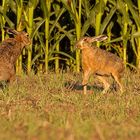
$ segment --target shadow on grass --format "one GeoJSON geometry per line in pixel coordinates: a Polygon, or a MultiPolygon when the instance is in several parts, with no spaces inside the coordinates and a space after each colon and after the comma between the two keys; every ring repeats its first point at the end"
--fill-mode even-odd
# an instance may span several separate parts
{"type": "Polygon", "coordinates": [[[3,91],[8,90],[8,83],[4,81],[3,81],[1,82],[0,83],[0,89],[3,91]]]}
{"type": "MultiPolygon", "coordinates": [[[[77,82],[68,81],[65,83],[65,87],[69,90],[73,90],[82,91],[83,89],[83,85],[82,87],[81,83],[77,82]]],[[[87,85],[87,90],[93,90],[102,91],[103,89],[103,87],[95,84],[93,85],[87,85]]]]}

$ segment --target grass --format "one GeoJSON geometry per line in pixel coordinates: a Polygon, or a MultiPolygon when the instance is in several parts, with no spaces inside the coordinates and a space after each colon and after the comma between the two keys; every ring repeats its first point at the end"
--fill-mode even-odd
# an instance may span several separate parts
{"type": "MultiPolygon", "coordinates": [[[[82,74],[65,73],[59,75],[52,73],[47,74],[49,75],[36,75],[24,76],[20,77],[18,81],[18,85],[14,85],[6,89],[0,91],[0,118],[1,122],[0,129],[0,140],[48,140],[107,140],[140,140],[140,88],[139,86],[140,78],[139,74],[127,72],[123,79],[123,83],[125,87],[126,91],[122,94],[111,89],[108,93],[104,94],[101,93],[102,88],[92,87],[93,79],[92,77],[89,83],[89,88],[88,92],[94,94],[82,95],[82,88],[80,84],[82,80],[82,74]]],[[[99,85],[98,84],[95,79],[95,84],[99,85]]]]}

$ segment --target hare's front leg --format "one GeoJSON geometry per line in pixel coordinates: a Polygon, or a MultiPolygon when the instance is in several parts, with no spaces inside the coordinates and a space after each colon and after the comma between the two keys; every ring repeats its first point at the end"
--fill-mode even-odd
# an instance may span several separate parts
{"type": "Polygon", "coordinates": [[[87,93],[87,86],[89,78],[91,74],[92,73],[88,70],[84,71],[84,72],[82,84],[83,86],[83,91],[86,96],[87,93]]]}
{"type": "Polygon", "coordinates": [[[11,86],[14,82],[18,82],[16,80],[16,75],[15,68],[13,67],[10,72],[10,76],[8,80],[8,81],[11,86]]]}

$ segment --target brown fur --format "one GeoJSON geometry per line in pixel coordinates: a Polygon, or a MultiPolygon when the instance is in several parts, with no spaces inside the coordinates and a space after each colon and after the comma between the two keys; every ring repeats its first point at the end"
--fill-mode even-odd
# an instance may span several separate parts
{"type": "Polygon", "coordinates": [[[106,82],[105,76],[113,76],[115,80],[118,84],[120,88],[121,91],[123,91],[123,88],[121,83],[121,79],[124,69],[124,65],[122,59],[118,57],[118,56],[114,54],[101,49],[97,47],[92,45],[92,42],[98,41],[102,41],[106,39],[107,39],[107,37],[103,35],[99,35],[101,36],[93,37],[84,37],[77,41],[75,45],[76,47],[82,50],[82,66],[84,73],[83,77],[83,81],[82,83],[84,87],[84,94],[88,93],[87,92],[87,86],[88,80],[91,74],[96,74],[99,79],[103,82],[105,88],[103,92],[105,92],[109,89],[110,85],[107,81],[106,82]]]}
{"type": "Polygon", "coordinates": [[[15,36],[14,38],[10,38],[6,39],[1,43],[0,48],[0,81],[5,80],[5,81],[9,81],[11,83],[15,78],[15,67],[14,69],[16,61],[21,53],[21,52],[25,46],[28,46],[31,42],[30,38],[29,38],[27,33],[23,31],[19,32],[15,30],[7,28],[4,28],[7,30],[5,31],[11,34],[14,34],[15,36]]]}

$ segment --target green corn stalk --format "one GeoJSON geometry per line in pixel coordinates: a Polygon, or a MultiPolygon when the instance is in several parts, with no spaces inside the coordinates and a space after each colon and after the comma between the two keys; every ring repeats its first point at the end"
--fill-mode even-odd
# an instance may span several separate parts
{"type": "Polygon", "coordinates": [[[107,0],[96,0],[96,4],[98,7],[98,9],[96,10],[98,10],[96,15],[95,28],[95,34],[96,36],[100,34],[101,28],[101,24],[102,26],[101,22],[102,16],[105,10],[105,5],[106,7],[107,0]]]}
{"type": "Polygon", "coordinates": [[[34,29],[31,36],[31,40],[33,37],[36,43],[34,45],[34,52],[32,56],[33,57],[32,60],[31,66],[39,65],[35,68],[38,68],[36,69],[37,71],[35,72],[42,72],[44,71],[43,66],[42,59],[44,62],[44,55],[43,57],[44,53],[45,48],[44,50],[45,43],[44,40],[44,31],[39,32],[40,27],[43,25],[44,25],[46,19],[45,19],[41,17],[36,17],[38,18],[34,18],[34,21],[36,21],[34,27],[34,29]]]}
{"type": "Polygon", "coordinates": [[[128,29],[129,22],[130,18],[129,20],[128,9],[128,5],[122,1],[120,0],[118,0],[118,5],[120,13],[122,13],[123,16],[122,17],[120,21],[120,24],[122,28],[122,33],[123,41],[122,39],[123,47],[123,58],[124,64],[127,64],[127,56],[128,58],[127,53],[127,43],[129,38],[129,34],[128,29]]]}
{"type": "Polygon", "coordinates": [[[103,0],[96,0],[96,4],[100,5],[99,6],[98,13],[96,15],[96,19],[95,23],[96,21],[95,26],[95,34],[96,36],[100,34],[100,29],[101,23],[102,13],[103,15],[102,10],[102,2],[101,1],[103,0]]]}
{"type": "MultiPolygon", "coordinates": [[[[123,59],[125,66],[127,62],[127,39],[124,38],[123,41],[123,59]]],[[[128,24],[126,23],[124,23],[124,27],[123,31],[125,32],[123,32],[125,36],[127,32],[127,28],[128,24]]]]}
{"type": "Polygon", "coordinates": [[[2,0],[2,5],[0,7],[0,20],[1,34],[2,40],[1,38],[2,42],[5,38],[5,33],[4,35],[5,32],[3,28],[5,25],[5,23],[9,24],[5,26],[9,26],[13,28],[15,25],[10,19],[7,14],[7,10],[8,12],[10,7],[11,8],[10,6],[15,2],[8,0],[2,0]]]}
{"type": "MultiPolygon", "coordinates": [[[[55,72],[58,73],[59,73],[59,55],[57,54],[55,54],[56,59],[55,60],[55,72]]],[[[55,12],[55,16],[58,17],[59,15],[60,10],[60,6],[56,4],[54,6],[55,12]]],[[[58,42],[56,45],[56,50],[58,53],[60,49],[58,48],[60,47],[58,42]]],[[[56,40],[60,39],[59,38],[59,35],[57,35],[56,40]]]]}
{"type": "Polygon", "coordinates": [[[49,69],[49,63],[48,65],[49,61],[49,44],[50,30],[50,21],[51,7],[51,0],[45,0],[47,1],[41,0],[41,5],[44,12],[45,24],[45,72],[47,73],[49,69]]]}
{"type": "MultiPolygon", "coordinates": [[[[128,5],[128,9],[129,9],[135,22],[136,29],[137,29],[139,33],[140,31],[140,19],[139,21],[140,15],[140,1],[137,1],[138,5],[138,10],[136,9],[134,9],[133,4],[134,3],[130,0],[125,0],[126,4],[128,5]]],[[[137,47],[137,55],[135,56],[137,56],[136,60],[136,64],[137,68],[140,68],[140,38],[139,36],[136,40],[138,41],[136,41],[137,47]]]]}
{"type": "MultiPolygon", "coordinates": [[[[127,40],[128,35],[127,37],[128,28],[128,23],[126,19],[124,22],[123,32],[123,36],[126,36],[126,38],[123,39],[123,57],[124,63],[126,66],[127,60],[127,42],[128,38],[127,40]]],[[[126,10],[125,8],[126,12],[128,12],[128,8],[126,4],[126,10]]]]}
{"type": "MultiPolygon", "coordinates": [[[[135,37],[137,37],[137,33],[135,27],[135,25],[132,25],[132,35],[130,40],[134,54],[136,58],[138,57],[137,48],[136,44],[137,45],[135,42],[135,37]]],[[[136,60],[131,61],[133,62],[133,65],[136,65],[136,60]]],[[[140,36],[140,35],[139,34],[139,36],[140,36]]]]}
{"type": "MultiPolygon", "coordinates": [[[[81,14],[82,7],[81,9],[82,4],[82,0],[79,0],[78,11],[76,9],[76,4],[73,0],[73,2],[71,2],[71,8],[72,12],[75,16],[74,20],[75,26],[76,36],[76,40],[79,40],[81,36],[81,18],[82,12],[81,14]]],[[[79,72],[80,70],[80,50],[76,50],[76,71],[79,72]]]]}
{"type": "MultiPolygon", "coordinates": [[[[100,34],[101,32],[100,33],[101,29],[101,24],[102,16],[104,12],[105,9],[104,9],[107,2],[107,0],[96,0],[96,6],[98,7],[97,11],[98,10],[96,14],[96,18],[95,21],[96,19],[95,24],[95,34],[96,36],[100,34]]],[[[97,46],[99,47],[99,42],[97,42],[97,46]]]]}
{"type": "MultiPolygon", "coordinates": [[[[35,9],[38,3],[38,0],[29,0],[28,4],[26,8],[26,11],[24,11],[24,16],[25,18],[27,31],[31,39],[33,31],[34,16],[35,9]]],[[[32,49],[33,45],[32,47],[32,41],[30,46],[29,44],[28,50],[28,54],[27,67],[27,73],[30,73],[31,72],[32,62],[32,49]]]]}
{"type": "MultiPolygon", "coordinates": [[[[66,64],[69,60],[67,59],[70,59],[75,65],[75,61],[73,61],[72,57],[69,57],[70,56],[59,49],[60,48],[59,43],[66,35],[70,40],[72,35],[71,32],[74,30],[68,30],[70,31],[65,30],[65,28],[66,26],[61,27],[60,23],[59,25],[59,20],[62,15],[65,11],[65,8],[62,8],[57,11],[55,7],[54,8],[55,10],[54,15],[57,15],[57,18],[55,20],[51,20],[50,23],[51,27],[50,25],[50,34],[56,34],[50,37],[52,38],[50,39],[55,40],[55,42],[51,48],[50,46],[49,53],[49,61],[51,60],[55,60],[55,70],[57,74],[59,71],[59,64],[58,65],[57,61],[59,62],[60,58],[62,60],[65,60],[66,64]],[[68,58],[61,58],[59,57],[59,53],[60,54],[65,57],[66,57],[68,58]]],[[[69,66],[71,66],[70,64],[69,66]]]]}
{"type": "MultiPolygon", "coordinates": [[[[118,7],[114,4],[113,6],[108,7],[106,6],[107,0],[101,1],[96,1],[96,4],[95,5],[91,5],[87,0],[84,0],[83,7],[84,7],[84,11],[86,18],[86,19],[83,24],[82,29],[82,33],[81,31],[82,36],[86,34],[88,29],[90,26],[91,25],[95,30],[95,35],[103,34],[104,32],[108,27],[109,26],[113,16],[115,13],[117,8],[115,7],[118,7]],[[103,19],[102,16],[105,12],[106,12],[106,14],[106,15],[103,19]],[[107,12],[106,11],[107,8],[108,10],[109,8],[109,12],[107,12]]],[[[111,29],[110,32],[109,34],[111,34],[111,29]]]]}
{"type": "Polygon", "coordinates": [[[9,7],[12,2],[11,2],[8,0],[2,0],[2,6],[0,6],[0,24],[2,33],[1,34],[2,38],[2,42],[5,38],[4,32],[5,34],[5,32],[3,28],[5,26],[5,22],[6,24],[7,22],[10,27],[14,27],[14,24],[7,15],[7,11],[8,11],[10,7],[9,7]]]}
{"type": "MultiPolygon", "coordinates": [[[[82,0],[79,0],[79,7],[78,5],[79,9],[78,13],[76,13],[76,20],[75,24],[76,28],[76,34],[77,40],[79,40],[81,36],[81,8],[82,0]]],[[[76,53],[76,65],[77,63],[76,71],[79,72],[80,70],[80,50],[77,50],[76,53]]]]}
{"type": "Polygon", "coordinates": [[[4,32],[3,28],[5,25],[5,23],[9,24],[5,26],[9,26],[13,28],[15,25],[16,24],[12,22],[14,21],[12,21],[7,13],[8,10],[9,12],[10,7],[12,10],[11,6],[12,7],[11,5],[15,2],[14,1],[6,0],[2,0],[2,5],[0,7],[0,23],[2,34],[1,32],[2,40],[3,41],[5,37],[4,33],[5,31],[4,32]]]}
{"type": "MultiPolygon", "coordinates": [[[[17,31],[21,31],[22,29],[21,24],[22,24],[21,20],[23,11],[23,0],[16,0],[17,10],[16,9],[17,21],[17,31]]],[[[16,63],[16,73],[20,75],[21,75],[22,71],[22,55],[20,55],[20,56],[16,63]]]]}
{"type": "MultiPolygon", "coordinates": [[[[138,52],[137,63],[137,67],[140,68],[140,36],[138,39],[138,52]]],[[[138,15],[140,19],[140,1],[136,1],[138,2],[138,15]]],[[[140,32],[140,26],[138,26],[138,32],[140,32]]]]}
{"type": "MultiPolygon", "coordinates": [[[[31,36],[33,28],[33,22],[34,10],[35,6],[34,8],[34,3],[30,0],[29,3],[28,19],[28,26],[27,31],[29,34],[29,36],[31,36]]],[[[30,73],[31,72],[31,68],[32,56],[32,44],[31,44],[28,49],[28,55],[27,68],[27,72],[30,73]]]]}
{"type": "MultiPolygon", "coordinates": [[[[59,55],[57,54],[55,54],[56,59],[55,60],[55,72],[58,73],[59,73],[59,57],[58,59],[59,55]]],[[[60,49],[58,48],[60,47],[59,44],[59,42],[56,46],[56,50],[58,53],[60,49]]],[[[58,39],[59,35],[58,37],[55,39],[58,39]]]]}
{"type": "MultiPolygon", "coordinates": [[[[64,0],[61,0],[63,3],[66,9],[67,9],[70,14],[72,18],[73,21],[74,19],[75,28],[76,40],[79,40],[81,36],[81,23],[82,7],[82,0],[75,1],[75,0],[68,1],[64,0]],[[78,7],[77,5],[78,2],[78,7]]],[[[74,68],[78,73],[80,70],[80,50],[76,50],[76,68],[74,68]]]]}
{"type": "Polygon", "coordinates": [[[49,69],[49,63],[48,65],[49,61],[49,56],[48,58],[49,52],[49,38],[50,34],[49,29],[50,28],[49,25],[50,19],[51,5],[51,0],[46,0],[46,7],[48,11],[48,12],[46,16],[45,27],[45,72],[47,73],[49,69]]]}
{"type": "Polygon", "coordinates": [[[17,10],[16,9],[17,19],[17,30],[19,30],[20,32],[21,28],[21,21],[23,10],[23,0],[16,0],[17,10]]]}
{"type": "MultiPolygon", "coordinates": [[[[4,39],[4,34],[3,25],[4,27],[6,20],[5,22],[4,16],[1,16],[1,20],[2,22],[1,26],[2,30],[1,28],[2,34],[2,42],[4,39]]],[[[2,3],[2,8],[4,9],[2,9],[4,12],[5,3],[6,5],[6,0],[3,0],[2,3]]]]}
{"type": "Polygon", "coordinates": [[[59,59],[60,59],[59,55],[58,51],[59,53],[59,46],[60,48],[59,44],[60,40],[64,37],[61,37],[64,35],[60,36],[60,32],[64,32],[64,34],[70,34],[62,28],[61,27],[58,21],[59,21],[60,18],[63,13],[64,13],[65,9],[62,7],[60,10],[60,6],[56,4],[51,3],[51,1],[46,1],[46,2],[42,0],[41,2],[41,6],[44,13],[45,25],[45,47],[44,51],[45,55],[45,70],[47,74],[49,68],[48,65],[48,64],[50,60],[54,60],[55,64],[55,71],[58,72],[59,70],[59,59]],[[50,16],[57,17],[53,20],[50,20],[50,16]],[[51,44],[51,40],[55,40],[55,42],[52,46],[51,44]],[[53,5],[52,10],[54,7],[54,11],[51,11],[51,4],[53,5]],[[53,53],[55,49],[56,52],[58,52],[52,55],[52,51],[53,53]]]}

